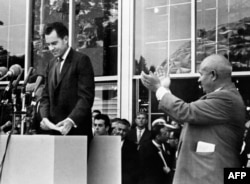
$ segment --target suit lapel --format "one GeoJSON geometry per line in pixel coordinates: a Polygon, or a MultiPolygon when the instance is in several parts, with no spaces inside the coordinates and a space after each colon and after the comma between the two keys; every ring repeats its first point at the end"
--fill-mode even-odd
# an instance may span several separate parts
{"type": "Polygon", "coordinates": [[[65,76],[68,70],[69,70],[70,64],[72,60],[73,52],[72,48],[69,52],[68,56],[67,56],[65,61],[61,70],[60,78],[57,85],[58,86],[61,82],[65,76]]]}
{"type": "Polygon", "coordinates": [[[145,141],[145,140],[149,139],[149,132],[146,128],[144,132],[145,133],[143,133],[141,138],[140,141],[141,142],[145,141]]]}
{"type": "Polygon", "coordinates": [[[52,71],[51,69],[52,73],[51,71],[51,77],[50,77],[52,81],[52,84],[55,88],[56,86],[56,59],[53,60],[52,71]]]}

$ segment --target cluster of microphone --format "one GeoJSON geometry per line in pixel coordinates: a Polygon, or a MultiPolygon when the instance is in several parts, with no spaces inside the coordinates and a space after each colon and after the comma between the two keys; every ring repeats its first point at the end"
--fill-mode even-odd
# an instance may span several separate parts
{"type": "MultiPolygon", "coordinates": [[[[23,83],[19,85],[20,81],[22,78],[24,70],[20,65],[16,64],[14,64],[8,69],[5,67],[0,67],[0,81],[4,79],[8,79],[9,83],[8,84],[3,91],[1,95],[1,107],[10,105],[12,110],[8,113],[11,113],[13,118],[12,119],[12,125],[11,123],[12,127],[15,123],[16,116],[21,117],[22,122],[20,133],[24,135],[24,125],[26,117],[30,118],[28,119],[33,119],[34,113],[28,113],[28,109],[35,109],[36,107],[36,92],[40,86],[42,82],[43,78],[42,76],[35,76],[36,80],[32,88],[28,90],[26,89],[28,83],[29,83],[31,76],[33,79],[34,68],[30,67],[24,80],[23,83]],[[19,88],[20,90],[21,91],[17,92],[19,88]],[[28,98],[30,100],[27,100],[27,96],[28,98]],[[19,101],[16,99],[20,99],[19,101]],[[16,103],[19,102],[20,104],[16,103]]],[[[9,127],[10,125],[9,121],[8,121],[4,124],[0,120],[0,125],[4,126],[5,128],[6,123],[9,127]]],[[[1,112],[0,116],[3,116],[3,112],[1,112]]],[[[3,129],[3,127],[0,128],[3,129]]]]}

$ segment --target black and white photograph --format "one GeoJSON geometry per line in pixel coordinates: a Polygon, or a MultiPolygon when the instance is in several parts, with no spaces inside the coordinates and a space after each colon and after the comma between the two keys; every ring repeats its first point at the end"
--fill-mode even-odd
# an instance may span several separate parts
{"type": "Polygon", "coordinates": [[[0,184],[236,184],[247,184],[250,180],[250,0],[0,0],[0,184]]]}

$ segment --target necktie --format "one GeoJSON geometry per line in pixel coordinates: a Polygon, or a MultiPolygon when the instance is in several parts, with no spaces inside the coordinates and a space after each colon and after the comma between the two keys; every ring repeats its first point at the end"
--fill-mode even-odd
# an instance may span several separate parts
{"type": "Polygon", "coordinates": [[[138,144],[142,136],[142,130],[137,130],[139,131],[138,134],[138,139],[137,137],[138,142],[138,144]]]}
{"type": "Polygon", "coordinates": [[[57,58],[56,67],[56,83],[57,85],[60,79],[60,74],[61,62],[64,60],[60,57],[57,58]]]}

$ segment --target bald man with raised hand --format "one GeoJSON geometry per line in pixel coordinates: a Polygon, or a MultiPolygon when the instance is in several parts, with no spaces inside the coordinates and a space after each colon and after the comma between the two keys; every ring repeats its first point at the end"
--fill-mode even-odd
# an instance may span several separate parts
{"type": "Polygon", "coordinates": [[[159,101],[159,108],[169,115],[173,119],[180,123],[184,124],[180,139],[178,150],[178,156],[175,174],[173,184],[185,184],[189,183],[196,184],[224,184],[224,168],[240,168],[240,154],[244,130],[245,114],[245,107],[241,96],[231,80],[232,67],[230,63],[224,56],[215,54],[204,59],[201,64],[199,70],[200,76],[198,80],[206,94],[198,100],[190,103],[187,103],[172,94],[169,88],[171,83],[170,78],[163,68],[159,68],[155,73],[146,74],[142,72],[141,77],[142,83],[150,90],[156,92],[156,96],[159,101]]]}

